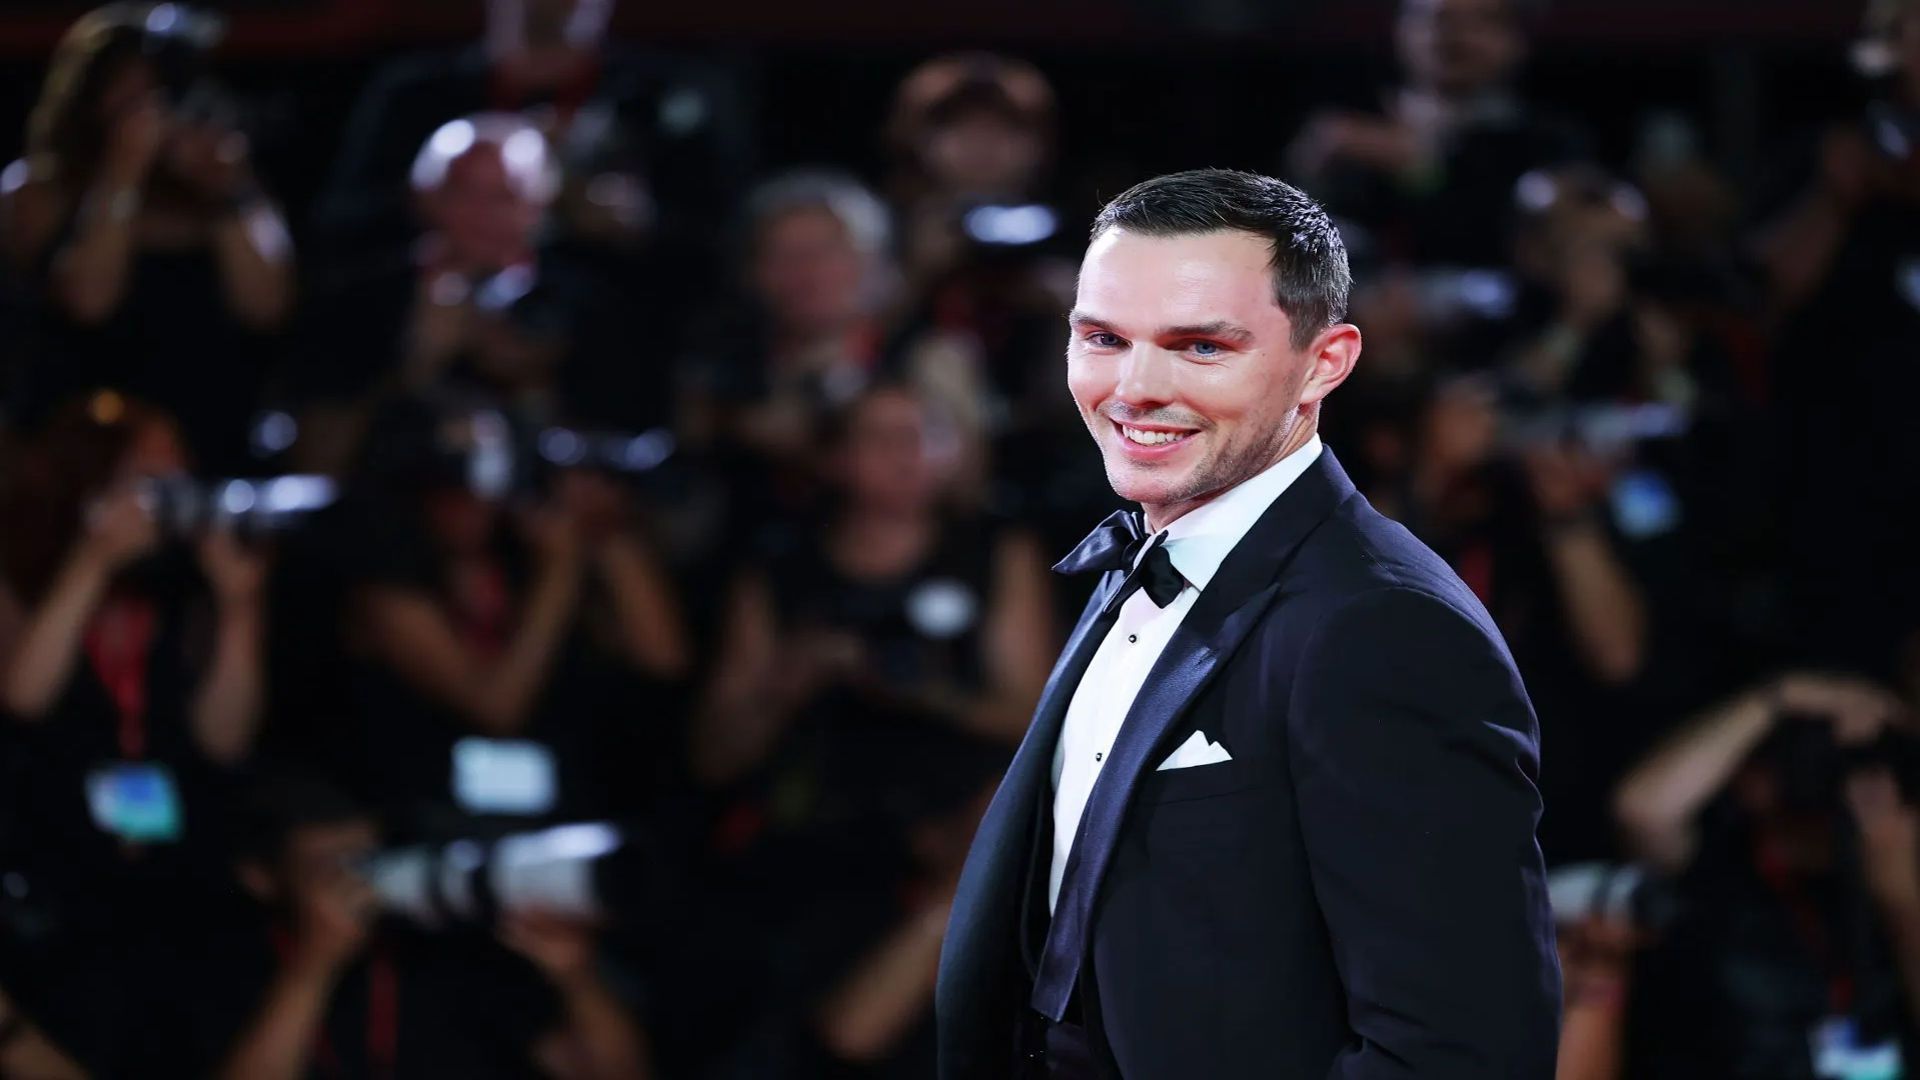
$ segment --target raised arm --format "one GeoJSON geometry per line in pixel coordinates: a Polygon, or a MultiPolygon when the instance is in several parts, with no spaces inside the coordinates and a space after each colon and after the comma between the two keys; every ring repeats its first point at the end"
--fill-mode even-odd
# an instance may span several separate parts
{"type": "Polygon", "coordinates": [[[196,689],[192,706],[192,731],[203,755],[226,766],[239,763],[250,752],[259,726],[266,686],[261,595],[266,563],[260,554],[246,550],[230,532],[214,532],[200,541],[200,561],[213,591],[215,624],[212,657],[196,689]]]}
{"type": "Polygon", "coordinates": [[[528,722],[576,611],[581,581],[580,556],[566,521],[550,520],[534,528],[538,563],[514,635],[500,659],[488,660],[469,650],[440,606],[422,590],[389,586],[370,586],[361,591],[356,604],[359,626],[374,654],[420,691],[460,714],[483,734],[506,735],[520,731],[528,722]]]}
{"type": "Polygon", "coordinates": [[[251,1020],[230,1049],[217,1076],[219,1080],[296,1080],[309,1074],[310,1056],[325,1021],[332,996],[344,969],[362,950],[370,932],[376,902],[369,885],[343,866],[322,879],[313,882],[294,898],[296,920],[289,949],[251,1020]]]}
{"type": "Polygon", "coordinates": [[[1540,1078],[1554,1074],[1561,986],[1536,829],[1539,816],[1537,725],[1510,658],[1490,629],[1438,598],[1398,588],[1367,593],[1348,602],[1319,627],[1300,661],[1289,710],[1289,751],[1313,889],[1326,920],[1356,1042],[1334,1063],[1333,1078],[1540,1078]]]}
{"type": "Polygon", "coordinates": [[[1632,853],[1672,874],[1690,864],[1696,847],[1695,827],[1698,813],[1729,782],[1738,767],[1769,734],[1783,714],[1827,718],[1835,727],[1835,739],[1844,743],[1867,741],[1883,722],[1903,712],[1900,702],[1884,689],[1863,680],[1811,673],[1791,673],[1742,693],[1702,713],[1633,768],[1615,789],[1614,813],[1632,853]]]}
{"type": "Polygon", "coordinates": [[[5,670],[0,675],[0,704],[19,719],[37,721],[53,708],[76,668],[85,632],[116,571],[157,544],[159,531],[131,485],[104,496],[90,511],[86,529],[52,583],[18,629],[7,652],[5,670]]]}
{"type": "Polygon", "coordinates": [[[589,927],[559,916],[527,912],[506,917],[500,931],[502,942],[528,958],[542,973],[562,1000],[563,1025],[536,1044],[535,1058],[555,1080],[642,1080],[651,1075],[645,1036],[622,1000],[601,977],[597,968],[594,935],[589,927]]]}
{"type": "Polygon", "coordinates": [[[167,132],[166,112],[157,98],[133,108],[115,122],[101,166],[93,177],[40,177],[31,179],[8,199],[10,242],[19,268],[32,272],[46,266],[50,299],[70,318],[85,324],[110,319],[125,298],[136,241],[135,231],[149,178],[167,132]],[[73,225],[62,242],[61,235],[70,215],[73,225]]]}

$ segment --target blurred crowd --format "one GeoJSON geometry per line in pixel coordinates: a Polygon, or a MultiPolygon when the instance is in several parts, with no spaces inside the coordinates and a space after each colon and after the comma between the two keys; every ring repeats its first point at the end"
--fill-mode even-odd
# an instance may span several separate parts
{"type": "MultiPolygon", "coordinates": [[[[1007,54],[936,55],[900,81],[883,132],[884,176],[824,163],[769,175],[754,168],[751,96],[718,67],[609,40],[610,0],[489,0],[484,41],[392,59],[362,90],[313,205],[290,210],[252,159],[245,102],[220,81],[221,20],[183,4],[113,3],[79,19],[50,58],[19,159],[0,182],[0,1077],[86,1077],[931,1077],[932,980],[959,864],[1087,587],[1046,571],[1115,502],[1064,388],[1062,324],[1097,186],[1060,152],[1065,115],[1041,70],[1007,54]]],[[[1608,161],[1582,123],[1523,92],[1533,7],[1527,0],[1401,0],[1393,32],[1400,77],[1363,110],[1328,110],[1234,164],[1280,174],[1326,202],[1353,251],[1364,359],[1326,412],[1326,438],[1371,500],[1445,556],[1498,620],[1542,719],[1546,849],[1567,988],[1560,1076],[1890,1079],[1920,1071],[1920,439],[1920,2],[1874,0],[1853,54],[1862,104],[1781,149],[1778,183],[1724,174],[1686,113],[1649,117],[1630,156],[1608,161]]]]}

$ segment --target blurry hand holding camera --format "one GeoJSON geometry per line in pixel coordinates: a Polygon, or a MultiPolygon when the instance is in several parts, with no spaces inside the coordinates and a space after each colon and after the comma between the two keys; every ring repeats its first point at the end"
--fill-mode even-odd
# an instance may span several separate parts
{"type": "Polygon", "coordinates": [[[111,122],[102,178],[120,190],[143,188],[166,141],[170,120],[164,101],[156,94],[142,98],[111,122]]]}
{"type": "Polygon", "coordinates": [[[161,539],[161,532],[137,485],[130,483],[117,486],[98,499],[87,511],[86,530],[81,549],[82,556],[109,570],[116,570],[153,549],[161,539]]]}
{"type": "Polygon", "coordinates": [[[227,606],[249,604],[259,599],[265,578],[267,559],[260,552],[250,549],[228,528],[216,527],[199,540],[197,551],[200,566],[218,601],[227,606]]]}
{"type": "Polygon", "coordinates": [[[378,910],[378,899],[369,883],[351,867],[341,864],[323,874],[312,875],[297,885],[292,904],[295,963],[310,963],[316,973],[331,976],[357,956],[370,939],[378,910]]]}

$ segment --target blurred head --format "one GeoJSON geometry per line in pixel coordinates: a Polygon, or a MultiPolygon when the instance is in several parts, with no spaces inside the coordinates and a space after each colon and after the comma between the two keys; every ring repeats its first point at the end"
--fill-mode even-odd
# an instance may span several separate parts
{"type": "Polygon", "coordinates": [[[370,418],[346,485],[380,507],[380,516],[419,527],[440,553],[471,554],[492,541],[512,482],[512,429],[491,402],[451,387],[439,387],[419,394],[397,395],[383,402],[370,418]]]}
{"type": "Polygon", "coordinates": [[[31,599],[38,597],[83,528],[86,507],[104,491],[121,484],[180,473],[189,469],[189,457],[174,420],[165,412],[106,389],[63,407],[26,438],[15,461],[2,517],[8,522],[6,542],[0,549],[15,594],[31,599]]]}
{"type": "Polygon", "coordinates": [[[935,59],[916,69],[904,80],[896,96],[889,131],[894,150],[918,184],[951,199],[985,202],[1020,199],[1030,194],[1050,156],[1055,109],[1053,90],[1036,68],[1025,62],[989,54],[972,54],[935,59]]]}
{"type": "Polygon", "coordinates": [[[886,208],[876,196],[850,177],[832,172],[808,171],[791,173],[759,187],[749,199],[749,275],[751,288],[780,329],[804,335],[834,330],[873,310],[878,301],[889,230],[886,208]]]}
{"type": "Polygon", "coordinates": [[[419,152],[412,167],[411,182],[422,220],[432,229],[453,264],[477,270],[496,270],[529,258],[545,212],[559,190],[558,167],[542,131],[517,114],[485,113],[449,122],[436,131],[419,152]]]}
{"type": "Polygon", "coordinates": [[[1856,69],[1869,78],[1895,77],[1912,85],[1920,75],[1920,3],[1915,0],[1868,0],[1864,12],[1861,38],[1852,46],[1851,57],[1856,69]]]}
{"type": "Polygon", "coordinates": [[[249,800],[238,867],[241,882],[255,898],[274,907],[287,903],[291,898],[323,889],[344,874],[355,873],[357,865],[377,850],[380,835],[373,816],[347,794],[319,780],[280,778],[256,791],[249,800]]]}
{"type": "Polygon", "coordinates": [[[604,40],[614,6],[614,0],[489,0],[487,33],[490,46],[495,55],[527,49],[556,47],[595,48],[604,40]]]}
{"type": "Polygon", "coordinates": [[[826,440],[830,478],[847,505],[863,509],[896,512],[930,510],[944,494],[952,478],[956,449],[953,433],[919,393],[903,384],[879,384],[868,389],[829,418],[826,440]]]}
{"type": "Polygon", "coordinates": [[[1497,449],[1499,432],[1498,390],[1490,380],[1475,375],[1444,381],[1434,391],[1422,415],[1419,447],[1413,464],[1442,476],[1458,476],[1472,471],[1490,460],[1497,449]]]}
{"type": "Polygon", "coordinates": [[[1067,355],[1069,385],[1080,412],[1104,456],[1108,478],[1118,495],[1147,506],[1156,527],[1263,470],[1306,441],[1316,429],[1320,401],[1348,376],[1360,352],[1360,332],[1344,322],[1351,277],[1341,237],[1323,210],[1299,190],[1271,178],[1220,169],[1161,176],[1136,186],[1109,203],[1096,219],[1080,275],[1067,355]]]}
{"type": "Polygon", "coordinates": [[[1463,98],[1497,89],[1509,79],[1526,54],[1521,6],[1526,0],[1402,0],[1396,27],[1396,46],[1410,83],[1450,98],[1463,98]]]}
{"type": "Polygon", "coordinates": [[[1620,259],[1647,244],[1647,201],[1635,187],[1594,166],[1575,165],[1527,172],[1516,184],[1516,266],[1529,277],[1543,281],[1556,279],[1569,260],[1597,255],[1620,259]]]}
{"type": "Polygon", "coordinates": [[[84,179],[97,162],[111,129],[120,118],[154,97],[160,89],[159,73],[145,54],[146,24],[152,4],[111,4],[83,16],[65,33],[54,53],[29,125],[29,151],[37,166],[55,174],[68,173],[73,180],[84,179]]]}

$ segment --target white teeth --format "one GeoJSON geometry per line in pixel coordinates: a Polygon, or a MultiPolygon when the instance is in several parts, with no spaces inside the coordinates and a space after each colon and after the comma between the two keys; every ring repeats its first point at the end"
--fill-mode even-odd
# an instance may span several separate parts
{"type": "Polygon", "coordinates": [[[1148,431],[1134,428],[1123,425],[1118,425],[1127,439],[1138,444],[1150,446],[1161,445],[1172,442],[1184,437],[1185,433],[1158,431],[1148,431]]]}

